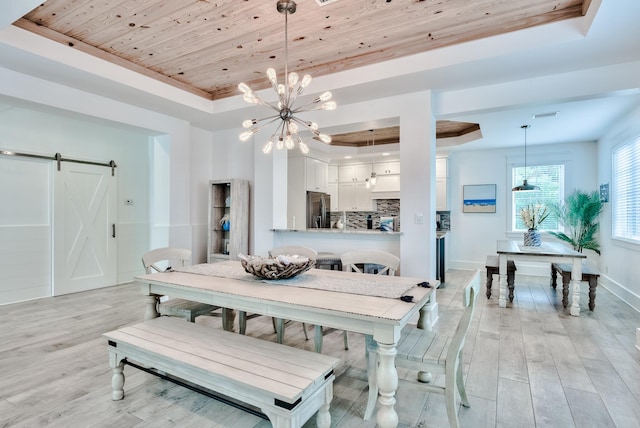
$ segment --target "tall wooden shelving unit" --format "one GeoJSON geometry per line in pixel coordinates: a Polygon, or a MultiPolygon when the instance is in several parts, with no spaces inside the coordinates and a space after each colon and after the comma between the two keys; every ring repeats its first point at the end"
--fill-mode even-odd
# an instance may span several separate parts
{"type": "Polygon", "coordinates": [[[227,180],[213,180],[209,182],[208,246],[208,263],[226,260],[238,260],[238,253],[248,254],[249,222],[249,181],[241,179],[231,179],[227,180]],[[224,230],[221,221],[225,214],[229,217],[229,230],[224,230]]]}

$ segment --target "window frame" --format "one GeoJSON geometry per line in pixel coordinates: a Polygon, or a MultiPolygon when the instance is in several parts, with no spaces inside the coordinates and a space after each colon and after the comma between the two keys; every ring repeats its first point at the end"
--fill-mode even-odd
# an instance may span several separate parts
{"type": "MultiPolygon", "coordinates": [[[[551,153],[545,156],[540,155],[527,157],[527,168],[532,167],[550,165],[562,165],[564,170],[559,192],[559,200],[563,201],[566,196],[566,189],[571,188],[570,180],[572,163],[567,154],[557,153],[551,153]]],[[[506,222],[507,220],[507,234],[513,237],[520,235],[526,231],[522,229],[515,229],[514,221],[519,214],[514,212],[512,188],[521,183],[513,183],[513,169],[525,166],[524,157],[518,158],[508,159],[507,178],[506,182],[510,184],[506,190],[508,191],[506,198],[507,204],[506,222]]],[[[564,231],[563,225],[559,224],[559,228],[553,231],[564,231]]],[[[545,234],[549,229],[540,231],[545,234]]],[[[533,182],[529,184],[537,184],[533,182]]]]}
{"type": "MultiPolygon", "coordinates": [[[[609,195],[611,203],[611,239],[628,245],[636,249],[640,246],[640,230],[638,233],[638,238],[630,237],[626,235],[623,236],[617,235],[616,229],[618,217],[618,213],[617,206],[619,202],[619,197],[620,186],[616,179],[619,168],[616,164],[616,153],[628,146],[633,145],[638,146],[633,150],[640,151],[640,136],[636,136],[612,147],[610,155],[611,167],[611,187],[609,191],[609,195]]],[[[632,195],[634,199],[632,202],[636,201],[640,205],[640,190],[636,189],[637,195],[632,195]]],[[[640,177],[640,172],[637,172],[633,175],[640,177]]]]}

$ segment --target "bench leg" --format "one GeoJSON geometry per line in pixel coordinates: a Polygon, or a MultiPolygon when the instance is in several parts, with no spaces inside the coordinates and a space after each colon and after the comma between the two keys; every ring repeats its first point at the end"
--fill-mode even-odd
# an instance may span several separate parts
{"type": "Polygon", "coordinates": [[[156,318],[160,316],[158,312],[159,296],[157,295],[146,295],[145,297],[146,309],[144,319],[148,320],[156,318]]]}
{"type": "Polygon", "coordinates": [[[333,382],[327,385],[324,391],[324,401],[317,413],[316,420],[316,424],[318,428],[330,428],[331,424],[331,416],[329,411],[331,402],[333,397],[333,382]]]}
{"type": "Polygon", "coordinates": [[[112,369],[112,399],[115,401],[122,400],[124,396],[124,386],[125,378],[123,370],[124,366],[124,363],[122,359],[118,357],[116,353],[110,350],[109,357],[110,366],[112,369]]]}
{"type": "Polygon", "coordinates": [[[509,292],[509,301],[513,303],[514,295],[514,287],[515,273],[512,271],[508,270],[507,277],[507,281],[509,292]]]}
{"type": "Polygon", "coordinates": [[[592,275],[589,279],[589,307],[591,311],[593,311],[595,307],[596,288],[597,286],[597,277],[593,276],[592,275]]]}
{"type": "Polygon", "coordinates": [[[557,271],[553,263],[551,263],[551,281],[550,285],[555,289],[557,288],[557,271]]]}
{"type": "Polygon", "coordinates": [[[570,281],[570,273],[563,273],[562,275],[563,291],[563,300],[562,298],[563,307],[567,308],[568,304],[569,287],[570,281]]]}
{"type": "Polygon", "coordinates": [[[491,290],[493,279],[493,272],[491,269],[487,269],[486,291],[486,293],[487,298],[489,298],[491,297],[491,290]]]}

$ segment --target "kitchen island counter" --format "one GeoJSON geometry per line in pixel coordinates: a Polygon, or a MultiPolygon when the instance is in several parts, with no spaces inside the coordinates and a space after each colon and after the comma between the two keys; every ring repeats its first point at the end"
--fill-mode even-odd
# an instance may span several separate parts
{"type": "Polygon", "coordinates": [[[392,236],[398,236],[403,234],[399,231],[397,232],[385,231],[370,229],[349,229],[345,230],[334,228],[311,228],[306,230],[296,229],[272,229],[273,232],[288,233],[286,232],[296,233],[337,234],[341,235],[352,234],[366,235],[383,236],[387,235],[392,236]]]}
{"type": "Polygon", "coordinates": [[[325,252],[339,255],[349,251],[368,249],[373,249],[388,252],[400,257],[400,245],[402,232],[384,232],[379,230],[357,229],[349,229],[345,231],[338,229],[330,229],[311,229],[307,230],[287,229],[272,229],[274,247],[285,246],[303,246],[312,248],[319,252],[325,252]]]}

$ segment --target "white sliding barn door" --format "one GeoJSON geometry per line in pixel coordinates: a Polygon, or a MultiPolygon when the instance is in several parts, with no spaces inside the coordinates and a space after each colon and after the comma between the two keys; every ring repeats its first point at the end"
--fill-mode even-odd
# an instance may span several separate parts
{"type": "Polygon", "coordinates": [[[116,284],[117,264],[116,240],[113,236],[113,226],[116,222],[116,177],[112,176],[111,168],[85,164],[61,162],[61,171],[54,172],[55,191],[54,196],[54,295],[58,295],[93,289],[116,284]]]}
{"type": "Polygon", "coordinates": [[[0,304],[4,304],[50,296],[52,287],[51,279],[51,192],[52,188],[51,177],[52,162],[21,158],[0,156],[0,304]]]}

